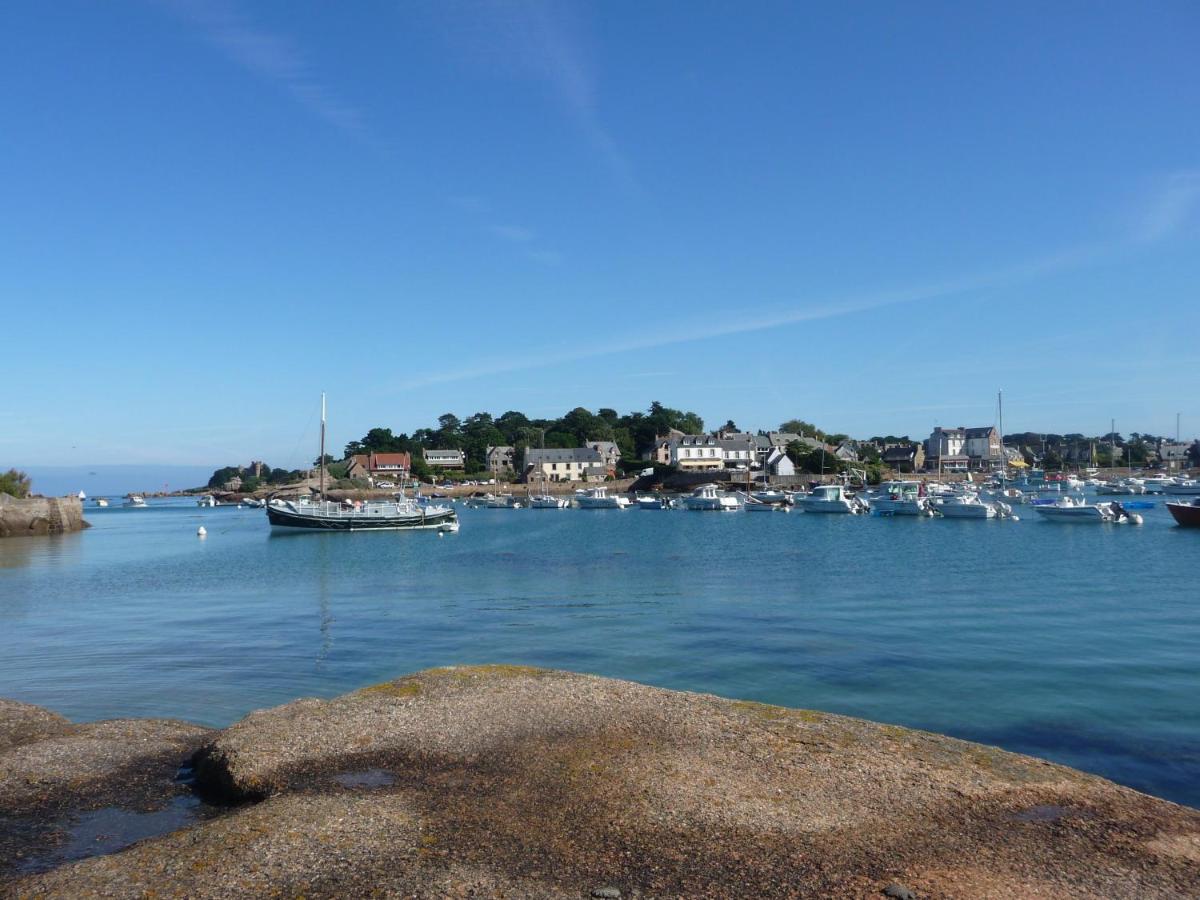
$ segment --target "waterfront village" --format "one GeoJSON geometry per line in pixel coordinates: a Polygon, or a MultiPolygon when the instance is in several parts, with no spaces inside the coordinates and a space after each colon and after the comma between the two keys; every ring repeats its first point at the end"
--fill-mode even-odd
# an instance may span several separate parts
{"type": "MultiPolygon", "coordinates": [[[[481,412],[463,420],[449,413],[439,418],[438,428],[419,429],[412,434],[393,434],[389,428],[373,428],[361,439],[347,443],[341,460],[326,456],[330,488],[349,490],[391,489],[410,482],[451,487],[506,482],[557,488],[652,475],[654,484],[702,472],[713,481],[752,480],[787,486],[840,477],[865,484],[900,475],[943,476],[1036,469],[1067,472],[1124,467],[1178,472],[1200,465],[1200,440],[1190,442],[1135,432],[1127,437],[1114,432],[1090,437],[1079,434],[1001,433],[997,426],[934,427],[925,440],[891,435],[856,440],[844,434],[830,433],[800,419],[785,421],[778,430],[743,431],[732,422],[708,432],[699,416],[652,403],[648,412],[621,416],[607,408],[595,414],[578,407],[557,420],[532,419],[512,410],[496,418],[481,412]]],[[[248,467],[226,467],[213,472],[207,490],[249,493],[313,478],[316,470],[282,470],[254,460],[248,467]]]]}

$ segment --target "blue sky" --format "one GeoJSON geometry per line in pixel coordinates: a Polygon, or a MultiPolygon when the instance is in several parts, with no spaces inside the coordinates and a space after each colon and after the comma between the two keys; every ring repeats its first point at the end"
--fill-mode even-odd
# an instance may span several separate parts
{"type": "Polygon", "coordinates": [[[0,464],[221,464],[258,458],[289,467],[310,458],[319,391],[328,391],[335,448],[378,424],[409,432],[448,411],[556,415],[573,406],[644,409],[652,399],[755,429],[796,417],[860,436],[993,422],[996,390],[1004,389],[1006,430],[1133,431],[1200,433],[1200,53],[1200,7],[1194,3],[1000,4],[457,3],[64,2],[0,7],[0,289],[6,325],[0,464]]]}

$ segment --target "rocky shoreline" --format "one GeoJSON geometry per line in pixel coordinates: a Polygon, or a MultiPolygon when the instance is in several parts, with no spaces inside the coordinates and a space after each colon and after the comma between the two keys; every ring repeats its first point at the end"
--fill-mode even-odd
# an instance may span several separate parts
{"type": "Polygon", "coordinates": [[[39,707],[0,700],[0,895],[19,897],[263,896],[662,897],[1180,897],[1200,893],[1200,813],[1061,766],[947,737],[816,712],[760,705],[569,673],[503,665],[428,670],[327,701],[307,699],[256,712],[221,732],[171,720],[120,720],[76,725],[39,707]]]}

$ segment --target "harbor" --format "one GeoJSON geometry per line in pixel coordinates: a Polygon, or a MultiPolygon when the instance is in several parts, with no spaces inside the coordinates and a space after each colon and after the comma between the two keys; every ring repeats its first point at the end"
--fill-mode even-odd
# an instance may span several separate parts
{"type": "Polygon", "coordinates": [[[455,662],[498,662],[586,671],[650,684],[846,714],[945,733],[1051,759],[1181,803],[1200,806],[1200,717],[1194,702],[1200,617],[1192,592],[1197,532],[1176,526],[1160,498],[1141,511],[1143,526],[1051,524],[1020,510],[1021,521],[863,515],[778,514],[676,510],[475,508],[455,502],[460,531],[328,533],[272,529],[263,509],[197,506],[191,498],[148,498],[146,508],[88,509],[91,528],[80,534],[0,542],[4,626],[0,631],[0,679],[11,697],[85,720],[121,716],[167,716],[221,727],[253,709],[305,696],[330,697],[403,671],[455,662]]]}

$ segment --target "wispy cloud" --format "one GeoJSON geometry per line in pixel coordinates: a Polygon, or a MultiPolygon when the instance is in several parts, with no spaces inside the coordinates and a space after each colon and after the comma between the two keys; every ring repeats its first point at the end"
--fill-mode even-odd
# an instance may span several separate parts
{"type": "Polygon", "coordinates": [[[451,44],[470,65],[484,64],[535,79],[547,87],[566,116],[615,181],[624,191],[638,190],[632,165],[603,120],[597,95],[598,77],[586,51],[586,29],[576,16],[580,8],[551,0],[526,0],[517,3],[506,0],[466,0],[460,3],[446,2],[438,6],[440,20],[450,31],[451,44]]]}
{"type": "Polygon", "coordinates": [[[162,0],[164,5],[195,27],[205,39],[233,61],[257,76],[279,86],[310,112],[337,128],[363,140],[369,137],[360,111],[342,99],[315,74],[297,44],[288,37],[260,28],[231,3],[220,0],[162,0]]]}
{"type": "Polygon", "coordinates": [[[553,250],[535,248],[527,251],[526,256],[531,260],[540,264],[552,266],[561,265],[564,260],[563,254],[553,250]]]}
{"type": "Polygon", "coordinates": [[[532,230],[521,226],[511,225],[491,225],[488,230],[497,236],[509,241],[516,243],[527,243],[533,241],[536,236],[532,230]]]}
{"type": "Polygon", "coordinates": [[[1136,235],[1142,242],[1151,242],[1164,239],[1177,232],[1191,221],[1200,207],[1200,170],[1179,171],[1168,175],[1151,193],[1136,228],[1136,235]]]}
{"type": "Polygon", "coordinates": [[[847,298],[819,301],[782,309],[753,318],[723,319],[715,323],[710,320],[701,321],[646,324],[645,335],[605,344],[598,343],[583,347],[559,348],[549,347],[522,354],[483,362],[476,366],[412,377],[393,385],[396,390],[408,390],[531,369],[541,368],[626,352],[641,351],[837,318],[891,306],[930,300],[1032,280],[1040,276],[1081,265],[1100,256],[1104,251],[1100,246],[1066,251],[1007,267],[943,282],[872,293],[847,298]]]}

